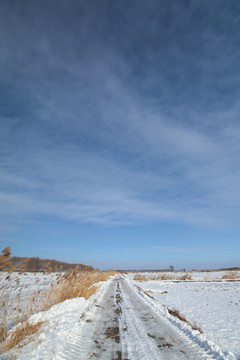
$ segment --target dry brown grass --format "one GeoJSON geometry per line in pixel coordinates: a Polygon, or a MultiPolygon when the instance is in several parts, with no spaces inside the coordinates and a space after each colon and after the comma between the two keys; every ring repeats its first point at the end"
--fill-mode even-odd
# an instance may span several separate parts
{"type": "Polygon", "coordinates": [[[141,281],[150,281],[154,280],[158,281],[167,280],[176,280],[177,278],[175,274],[165,273],[160,273],[156,274],[147,274],[145,275],[141,274],[137,274],[134,276],[134,280],[141,281]]]}
{"type": "MultiPolygon", "coordinates": [[[[8,329],[8,306],[10,302],[10,293],[5,292],[5,296],[0,299],[0,304],[3,310],[0,328],[0,353],[6,352],[16,346],[23,343],[26,338],[29,342],[33,339],[28,336],[35,334],[39,329],[42,324],[41,322],[33,325],[29,323],[28,319],[33,314],[43,310],[47,310],[53,306],[62,302],[68,299],[72,299],[78,297],[83,297],[87,299],[97,291],[98,287],[96,284],[101,281],[106,281],[111,276],[115,275],[117,273],[113,271],[95,272],[97,271],[81,272],[76,268],[62,275],[60,274],[58,277],[57,283],[52,284],[52,289],[43,293],[40,292],[31,296],[28,300],[27,306],[23,307],[21,299],[15,305],[15,313],[13,325],[14,326],[13,330],[8,329]]],[[[10,277],[8,281],[12,281],[10,277]]]]}
{"type": "Polygon", "coordinates": [[[8,351],[17,346],[20,347],[26,345],[25,339],[28,343],[32,340],[32,336],[37,333],[44,322],[39,322],[35,324],[31,324],[27,321],[24,321],[26,322],[20,324],[11,331],[5,341],[0,348],[1,352],[3,353],[8,351]]]}
{"type": "Polygon", "coordinates": [[[185,322],[190,325],[193,330],[197,330],[201,333],[203,333],[202,329],[195,323],[192,324],[191,322],[187,320],[184,316],[180,314],[179,310],[175,309],[176,308],[171,309],[167,308],[169,313],[174,316],[181,320],[181,321],[185,322]]]}
{"type": "Polygon", "coordinates": [[[179,276],[176,272],[174,273],[166,273],[144,274],[138,273],[140,274],[136,274],[135,273],[134,280],[141,281],[147,281],[151,280],[162,281],[169,280],[173,281],[184,280],[182,281],[189,280],[193,280],[193,277],[188,273],[183,274],[185,275],[179,276]]]}
{"type": "Polygon", "coordinates": [[[189,274],[187,273],[185,274],[178,279],[180,280],[193,280],[192,276],[189,274]]]}
{"type": "MultiPolygon", "coordinates": [[[[34,329],[28,322],[29,317],[33,314],[39,311],[44,309],[47,297],[49,296],[44,296],[45,300],[43,302],[40,296],[40,298],[37,297],[42,293],[30,295],[25,301],[20,297],[14,301],[11,297],[11,278],[9,278],[9,282],[2,293],[0,299],[1,312],[0,335],[0,344],[2,344],[0,349],[6,351],[13,347],[11,344],[16,340],[11,340],[9,343],[9,335],[12,334],[11,329],[16,328],[16,337],[14,334],[14,339],[22,338],[23,339],[26,337],[31,328],[34,329]],[[24,324],[26,325],[19,325],[24,324]]],[[[20,290],[20,295],[21,293],[22,287],[20,290]]],[[[20,342],[21,340],[17,341],[20,342]]],[[[15,335],[15,329],[14,332],[15,335]]]]}
{"type": "MultiPolygon", "coordinates": [[[[36,311],[35,301],[34,297],[29,300],[29,304],[23,309],[21,302],[21,294],[22,288],[19,289],[19,298],[13,309],[11,309],[13,302],[11,296],[13,279],[12,278],[12,273],[17,271],[19,275],[26,271],[26,264],[29,258],[25,258],[20,266],[13,266],[10,260],[11,250],[9,246],[1,251],[0,260],[0,270],[5,272],[0,274],[4,275],[6,271],[8,274],[5,279],[5,285],[1,288],[0,301],[1,314],[0,333],[0,343],[6,345],[9,331],[8,320],[10,313],[13,317],[12,326],[14,326],[23,321],[27,322],[26,321],[30,315],[36,311]],[[15,313],[13,316],[13,311],[15,313]]],[[[19,278],[14,279],[19,284],[19,278]]],[[[24,335],[24,331],[22,331],[23,337],[24,335]]],[[[8,350],[8,344],[7,347],[8,350]]]]}
{"type": "Polygon", "coordinates": [[[7,247],[1,251],[2,255],[0,255],[0,270],[2,271],[6,269],[9,269],[10,267],[10,257],[11,251],[10,247],[7,247]]]}
{"type": "Polygon", "coordinates": [[[68,299],[72,299],[78,297],[83,297],[87,299],[96,292],[98,287],[94,285],[101,281],[105,281],[111,276],[117,273],[112,271],[100,272],[78,272],[78,268],[73,270],[68,272],[64,275],[60,281],[60,285],[55,289],[53,296],[53,302],[56,304],[64,301],[68,299]]]}
{"type": "Polygon", "coordinates": [[[149,280],[149,276],[148,279],[145,275],[137,274],[134,276],[134,280],[141,281],[145,281],[149,280]]]}
{"type": "Polygon", "coordinates": [[[176,278],[176,276],[172,274],[168,274],[164,273],[165,274],[159,274],[156,278],[156,280],[175,280],[176,278]]]}
{"type": "MultiPolygon", "coordinates": [[[[22,288],[18,288],[18,294],[19,300],[14,303],[11,296],[13,282],[11,272],[14,270],[21,274],[25,272],[25,265],[28,260],[27,258],[20,267],[13,269],[10,262],[11,249],[8,247],[2,251],[0,258],[0,269],[9,273],[5,278],[5,285],[1,290],[0,301],[1,313],[0,336],[0,351],[5,352],[22,343],[27,338],[31,341],[30,335],[35,334],[39,329],[42,323],[31,325],[28,320],[31,315],[43,310],[47,310],[52,306],[68,299],[72,299],[78,297],[83,297],[87,299],[96,292],[97,288],[96,284],[101,281],[105,281],[111,276],[117,273],[113,271],[80,271],[80,268],[77,266],[73,269],[63,274],[59,273],[56,282],[51,284],[50,290],[38,293],[28,297],[27,303],[22,300],[21,295],[22,288]],[[13,319],[11,326],[9,324],[9,318],[13,319]]],[[[51,271],[47,263],[44,272],[48,273],[51,271]]],[[[14,281],[19,282],[19,278],[14,277],[14,281]]],[[[36,275],[36,284],[39,280],[36,275]]]]}
{"type": "Polygon", "coordinates": [[[233,271],[228,271],[230,272],[226,272],[222,277],[222,279],[225,279],[234,280],[238,278],[238,273],[233,271]]]}

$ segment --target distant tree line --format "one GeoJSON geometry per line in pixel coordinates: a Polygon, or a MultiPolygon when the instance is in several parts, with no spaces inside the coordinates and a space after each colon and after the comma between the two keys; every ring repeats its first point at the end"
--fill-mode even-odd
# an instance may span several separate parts
{"type": "MultiPolygon", "coordinates": [[[[95,269],[91,266],[89,266],[81,264],[71,264],[59,261],[52,259],[42,259],[38,257],[30,257],[25,263],[25,271],[30,272],[46,271],[46,270],[50,272],[67,271],[74,268],[74,267],[78,266],[79,271],[91,271],[95,269]]],[[[19,257],[15,256],[10,258],[10,261],[12,265],[17,267],[22,265],[25,258],[23,257],[19,257]]]]}

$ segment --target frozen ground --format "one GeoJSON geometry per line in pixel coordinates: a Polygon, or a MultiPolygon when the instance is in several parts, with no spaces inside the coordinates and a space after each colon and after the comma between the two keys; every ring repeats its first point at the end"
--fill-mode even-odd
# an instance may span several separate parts
{"type": "MultiPolygon", "coordinates": [[[[213,341],[220,346],[222,350],[227,350],[231,349],[238,359],[240,359],[240,281],[228,281],[214,282],[205,282],[204,279],[209,280],[209,279],[216,280],[221,278],[226,272],[209,272],[207,273],[193,273],[191,274],[196,281],[184,281],[179,282],[167,281],[134,281],[134,283],[141,287],[145,291],[149,292],[151,296],[162,304],[172,309],[175,308],[192,323],[197,324],[203,331],[207,338],[213,341]]],[[[135,276],[131,273],[128,277],[132,278],[135,276]]]]}
{"type": "Polygon", "coordinates": [[[96,294],[87,300],[80,298],[66,301],[58,305],[53,306],[50,310],[36,314],[30,318],[30,322],[45,321],[36,340],[28,344],[21,349],[14,349],[10,353],[1,355],[0,359],[8,359],[12,353],[19,359],[29,360],[36,359],[52,360],[69,359],[140,360],[167,359],[171,360],[192,359],[226,359],[231,360],[240,359],[239,348],[236,338],[240,338],[239,307],[239,282],[190,282],[134,281],[131,274],[126,277],[118,275],[101,284],[96,294]],[[170,314],[165,306],[178,308],[188,319],[196,322],[203,329],[204,335],[193,329],[188,325],[170,314]]]}

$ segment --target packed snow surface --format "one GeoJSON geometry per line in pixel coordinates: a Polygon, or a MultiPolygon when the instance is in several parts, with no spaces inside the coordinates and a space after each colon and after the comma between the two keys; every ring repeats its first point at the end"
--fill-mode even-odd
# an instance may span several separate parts
{"type": "MultiPolygon", "coordinates": [[[[118,275],[101,284],[95,294],[87,300],[80,298],[69,300],[54,306],[49,311],[43,311],[31,316],[29,321],[34,324],[40,321],[44,321],[39,333],[34,342],[27,342],[22,348],[13,350],[0,356],[1,359],[9,359],[13,354],[18,359],[30,360],[89,359],[119,359],[138,360],[169,359],[173,360],[192,359],[204,359],[233,360],[240,359],[239,344],[240,335],[239,300],[239,282],[206,282],[202,281],[188,282],[158,281],[134,281],[132,274],[124,276],[118,275]],[[203,329],[203,334],[169,313],[167,308],[176,308],[191,322],[195,322],[203,329]]],[[[49,277],[47,288],[53,279],[49,277]]]]}

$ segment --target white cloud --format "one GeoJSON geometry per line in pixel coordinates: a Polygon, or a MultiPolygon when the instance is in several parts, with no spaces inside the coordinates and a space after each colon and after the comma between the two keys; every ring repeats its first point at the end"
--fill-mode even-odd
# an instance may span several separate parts
{"type": "MultiPolygon", "coordinates": [[[[132,70],[129,62],[118,53],[103,48],[98,58],[90,56],[93,49],[88,48],[81,58],[56,55],[54,49],[42,37],[40,49],[41,56],[29,67],[33,60],[27,43],[23,42],[20,54],[22,73],[14,81],[16,89],[21,89],[30,103],[25,104],[31,115],[19,114],[13,119],[3,118],[5,124],[3,136],[0,147],[2,158],[0,174],[0,212],[9,218],[28,220],[43,216],[55,216],[65,219],[102,224],[131,224],[137,222],[166,221],[216,227],[229,226],[237,223],[239,208],[239,128],[236,124],[239,107],[235,104],[221,112],[214,108],[198,113],[186,97],[181,105],[177,102],[170,116],[165,110],[164,105],[141,92],[142,89],[134,88],[130,80],[132,70]]],[[[170,96],[169,88],[161,82],[163,98],[170,96]]],[[[5,47],[10,58],[13,51],[6,40],[5,47]]],[[[150,89],[156,80],[152,78],[148,80],[150,89]]],[[[176,47],[177,56],[181,52],[176,47]]],[[[232,79],[226,75],[227,82],[232,79]]]]}

